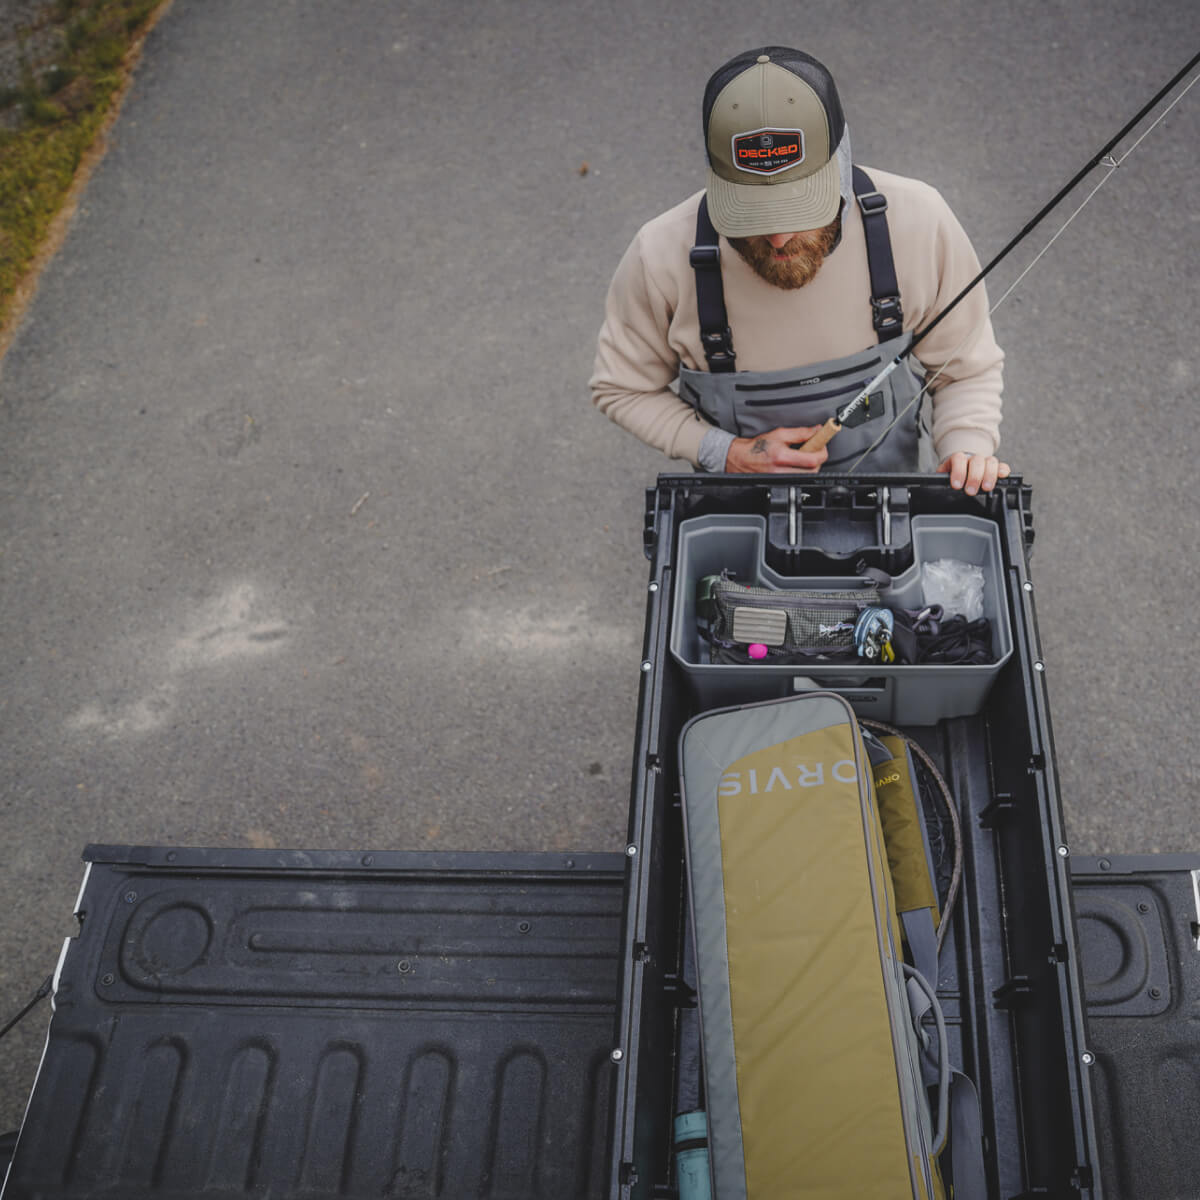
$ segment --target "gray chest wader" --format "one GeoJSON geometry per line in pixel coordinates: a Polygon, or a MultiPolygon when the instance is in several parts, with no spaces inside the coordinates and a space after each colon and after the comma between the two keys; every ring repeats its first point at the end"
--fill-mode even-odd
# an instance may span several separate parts
{"type": "MultiPolygon", "coordinates": [[[[862,214],[871,282],[873,323],[879,344],[847,357],[776,371],[737,371],[720,274],[718,239],[703,197],[698,212],[696,243],[690,255],[695,274],[702,341],[709,371],[679,368],[679,393],[706,420],[739,437],[751,437],[779,427],[821,425],[910,344],[912,335],[903,331],[903,317],[886,216],[887,202],[860,167],[853,168],[854,191],[862,214]]],[[[863,422],[844,426],[831,443],[825,469],[849,469],[919,393],[923,384],[906,360],[870,396],[863,422]]],[[[876,472],[933,471],[937,461],[921,404],[915,405],[890,430],[864,461],[866,468],[876,472]]]]}

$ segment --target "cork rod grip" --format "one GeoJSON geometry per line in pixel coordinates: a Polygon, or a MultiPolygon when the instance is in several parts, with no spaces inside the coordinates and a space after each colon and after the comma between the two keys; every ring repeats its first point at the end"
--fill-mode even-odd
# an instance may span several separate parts
{"type": "Polygon", "coordinates": [[[816,451],[825,446],[840,429],[841,425],[835,417],[831,417],[804,443],[798,448],[803,451],[816,451]]]}

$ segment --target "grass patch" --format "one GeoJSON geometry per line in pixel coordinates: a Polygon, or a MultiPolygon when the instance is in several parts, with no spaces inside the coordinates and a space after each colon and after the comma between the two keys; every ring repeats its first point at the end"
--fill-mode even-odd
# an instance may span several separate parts
{"type": "Polygon", "coordinates": [[[50,19],[64,31],[64,48],[54,66],[37,74],[27,65],[20,86],[0,90],[0,109],[17,128],[0,130],[0,331],[8,325],[18,287],[33,266],[54,219],[62,207],[81,161],[105,122],[113,100],[125,79],[125,56],[165,0],[60,0],[50,8],[50,19]]]}

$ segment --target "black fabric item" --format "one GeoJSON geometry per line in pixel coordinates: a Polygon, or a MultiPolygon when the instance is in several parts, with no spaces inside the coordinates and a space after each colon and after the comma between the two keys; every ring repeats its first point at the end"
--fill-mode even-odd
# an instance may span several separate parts
{"type": "Polygon", "coordinates": [[[968,622],[962,614],[943,618],[941,606],[935,605],[922,610],[893,609],[894,618],[893,643],[898,662],[912,664],[964,664],[983,665],[995,662],[990,622],[984,617],[968,622]]]}
{"type": "Polygon", "coordinates": [[[732,372],[735,368],[736,355],[734,351],[724,298],[720,266],[719,237],[709,217],[706,197],[702,196],[697,215],[696,242],[690,254],[690,262],[695,274],[700,332],[702,345],[710,372],[732,372]]]}
{"type": "Polygon", "coordinates": [[[917,661],[921,663],[960,664],[986,664],[994,662],[991,640],[991,630],[989,622],[983,618],[969,622],[961,614],[944,620],[937,634],[917,635],[918,649],[917,661]]]}
{"type": "Polygon", "coordinates": [[[872,180],[860,167],[854,165],[852,175],[854,191],[861,213],[867,247],[872,297],[872,321],[878,340],[883,342],[902,333],[903,315],[886,214],[887,206],[886,198],[876,190],[872,180]]]}
{"type": "Polygon", "coordinates": [[[896,617],[892,635],[892,644],[898,662],[911,664],[919,661],[918,637],[916,633],[903,619],[901,614],[893,610],[896,617]]]}

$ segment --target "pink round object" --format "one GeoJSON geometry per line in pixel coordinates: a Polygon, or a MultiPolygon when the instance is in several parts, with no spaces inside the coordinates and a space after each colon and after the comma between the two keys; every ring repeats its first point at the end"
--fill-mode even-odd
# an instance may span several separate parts
{"type": "Polygon", "coordinates": [[[765,658],[768,653],[768,649],[766,645],[762,644],[750,644],[748,647],[748,655],[750,659],[759,660],[765,658]]]}

